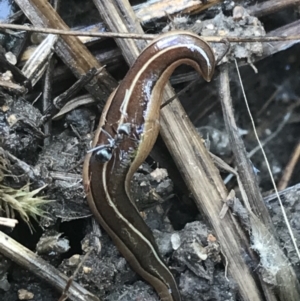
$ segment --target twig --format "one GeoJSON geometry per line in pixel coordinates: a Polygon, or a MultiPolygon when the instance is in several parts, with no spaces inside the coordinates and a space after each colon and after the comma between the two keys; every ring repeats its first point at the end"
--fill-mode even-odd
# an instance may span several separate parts
{"type": "Polygon", "coordinates": [[[0,217],[0,225],[12,228],[16,227],[15,226],[18,222],[18,220],[10,218],[6,218],[0,217]]]}
{"type": "Polygon", "coordinates": [[[161,105],[161,109],[170,103],[175,99],[177,98],[188,90],[199,81],[199,78],[196,79],[192,81],[185,87],[181,90],[175,95],[166,101],[161,105]]]}
{"type": "Polygon", "coordinates": [[[84,262],[85,262],[88,257],[93,249],[92,247],[84,256],[82,260],[77,267],[73,274],[69,279],[67,282],[65,287],[63,291],[61,296],[58,301],[65,301],[68,297],[69,299],[69,291],[71,286],[74,281],[75,276],[77,275],[84,262]]]}
{"type": "MultiPolygon", "coordinates": [[[[0,252],[5,256],[33,273],[37,276],[43,279],[60,291],[62,291],[66,286],[68,281],[68,277],[62,273],[40,257],[11,238],[2,232],[0,230],[0,252]]],[[[99,301],[99,299],[77,283],[73,281],[69,289],[69,296],[70,300],[75,301],[99,301]]]]}
{"type": "MultiPolygon", "coordinates": [[[[281,41],[266,43],[263,44],[263,53],[260,59],[262,59],[280,51],[286,50],[298,42],[290,40],[291,41],[285,40],[281,40],[281,41]]],[[[300,32],[300,20],[297,20],[284,26],[278,28],[270,32],[268,32],[267,37],[276,36],[283,36],[283,35],[287,37],[295,36],[299,36],[300,32]]]]}
{"type": "Polygon", "coordinates": [[[102,66],[102,67],[98,69],[95,68],[91,68],[87,73],[83,75],[69,88],[64,92],[55,98],[53,101],[54,106],[58,109],[61,109],[67,102],[70,99],[77,93],[86,85],[98,74],[102,71],[105,66],[102,66]]]}
{"type": "MultiPolygon", "coordinates": [[[[55,47],[55,52],[71,70],[77,78],[88,72],[92,67],[99,69],[101,65],[82,43],[81,43],[77,37],[67,35],[59,36],[59,37],[55,47]]],[[[14,0],[30,21],[34,26],[49,28],[56,28],[67,32],[69,28],[50,4],[49,2],[42,0],[14,0]]],[[[117,84],[115,80],[106,70],[102,70],[102,72],[87,85],[85,87],[89,92],[100,104],[104,104],[105,101],[117,84]]]]}
{"type": "Polygon", "coordinates": [[[247,110],[249,114],[253,128],[256,139],[260,147],[262,152],[269,172],[273,186],[278,198],[286,224],[288,228],[291,238],[294,244],[295,249],[300,260],[300,253],[294,236],[289,222],[283,205],[277,190],[275,182],[272,173],[270,165],[264,150],[257,133],[255,128],[255,124],[253,119],[251,113],[247,100],[245,92],[242,83],[237,63],[236,59],[235,61],[236,67],[240,81],[243,95],[246,103],[247,110]]]}
{"type": "MultiPolygon", "coordinates": [[[[3,23],[0,23],[0,28],[7,29],[22,30],[32,32],[36,32],[61,35],[76,36],[102,37],[111,38],[117,38],[136,39],[149,40],[153,39],[157,37],[157,35],[151,34],[140,34],[128,33],[106,32],[86,32],[70,30],[61,30],[52,28],[48,28],[32,27],[25,25],[19,25],[3,23]]],[[[281,41],[300,40],[300,35],[293,35],[291,36],[272,36],[256,37],[250,36],[240,37],[226,36],[226,40],[233,43],[248,42],[266,42],[281,41]]],[[[224,37],[212,36],[206,36],[202,38],[208,42],[224,43],[224,37]]]]}
{"type": "Polygon", "coordinates": [[[284,171],[281,180],[279,181],[278,188],[277,186],[278,191],[282,190],[286,188],[289,181],[297,163],[299,161],[300,153],[300,141],[299,141],[291,156],[289,161],[284,171]]]}
{"type": "MultiPolygon", "coordinates": [[[[277,278],[280,284],[279,291],[280,300],[284,301],[287,300],[299,300],[299,283],[294,272],[292,267],[288,263],[288,261],[282,251],[280,255],[280,250],[278,247],[278,256],[280,256],[280,261],[274,263],[274,265],[278,264],[279,269],[276,274],[276,278],[277,278]],[[286,261],[285,265],[279,265],[286,261]]],[[[240,82],[243,95],[248,113],[250,117],[256,139],[260,147],[269,172],[272,183],[280,205],[284,218],[286,224],[298,257],[300,258],[300,253],[291,227],[286,214],[285,209],[278,193],[274,179],[272,173],[270,165],[260,141],[256,130],[255,125],[248,103],[238,68],[237,62],[235,59],[235,64],[240,82]]],[[[265,229],[261,230],[262,233],[272,231],[268,224],[263,225],[261,226],[265,226],[265,229]]],[[[263,221],[261,220],[262,212],[259,212],[260,219],[257,219],[258,222],[263,221]]],[[[271,232],[269,241],[273,240],[271,232]]],[[[266,251],[269,246],[266,241],[266,251]]],[[[275,246],[275,241],[270,245],[275,246]]],[[[252,228],[252,232],[257,229],[252,228]]],[[[273,250],[277,252],[276,248],[273,250]]],[[[261,206],[259,209],[263,208],[261,206]]],[[[249,184],[249,177],[248,182],[249,184]]]]}
{"type": "MultiPolygon", "coordinates": [[[[237,125],[234,118],[231,95],[230,90],[228,64],[224,64],[219,68],[221,69],[219,79],[219,93],[222,106],[223,115],[225,124],[236,163],[238,167],[237,179],[239,183],[240,190],[242,194],[245,207],[247,208],[249,215],[253,207],[253,213],[261,217],[261,218],[268,227],[272,229],[272,222],[265,206],[263,203],[262,198],[257,187],[258,186],[255,178],[251,164],[248,159],[243,142],[239,134],[237,125]]],[[[269,301],[273,301],[277,300],[273,295],[269,286],[265,284],[260,274],[258,274],[262,287],[264,291],[265,299],[269,301]]]]}
{"type": "MultiPolygon", "coordinates": [[[[51,55],[48,59],[48,65],[45,73],[43,87],[43,101],[42,99],[43,105],[43,112],[45,112],[47,108],[51,105],[52,95],[52,88],[53,78],[54,64],[55,64],[54,60],[52,56],[51,55]]],[[[51,120],[47,120],[43,125],[45,137],[44,140],[44,146],[49,146],[51,140],[52,122],[51,120]]]]}
{"type": "Polygon", "coordinates": [[[281,10],[287,7],[294,5],[294,6],[299,5],[300,1],[298,0],[287,0],[281,1],[283,0],[273,0],[269,1],[265,1],[246,8],[249,13],[249,14],[254,16],[259,17],[273,13],[281,10]]]}

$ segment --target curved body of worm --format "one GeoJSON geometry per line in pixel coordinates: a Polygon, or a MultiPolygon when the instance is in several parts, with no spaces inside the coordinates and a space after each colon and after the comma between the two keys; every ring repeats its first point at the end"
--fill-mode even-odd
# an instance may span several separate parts
{"type": "Polygon", "coordinates": [[[134,203],[130,198],[130,181],[133,174],[149,154],[157,137],[159,129],[159,115],[163,89],[173,71],[178,65],[187,64],[193,66],[208,82],[212,78],[215,66],[215,60],[213,52],[210,46],[195,34],[183,31],[174,31],[160,36],[145,48],[118,87],[109,98],[103,111],[93,144],[94,151],[87,154],[84,164],[83,177],[89,205],[96,219],[108,233],[119,250],[136,272],[153,286],[163,301],[177,301],[181,300],[178,288],[175,279],[160,255],[152,233],[140,215],[134,203]],[[107,156],[106,162],[97,159],[97,151],[106,145],[112,149],[112,156],[107,156]],[[117,139],[117,147],[112,147],[113,142],[107,139],[117,139]],[[123,135],[121,140],[119,135],[123,135]]]}

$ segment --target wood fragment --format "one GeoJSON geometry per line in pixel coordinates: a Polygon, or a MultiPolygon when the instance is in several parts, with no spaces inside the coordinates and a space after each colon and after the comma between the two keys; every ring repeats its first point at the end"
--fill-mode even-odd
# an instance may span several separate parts
{"type": "Polygon", "coordinates": [[[15,224],[18,224],[18,220],[9,218],[6,218],[0,217],[0,225],[3,226],[13,228],[17,225],[15,224]]]}
{"type": "MultiPolygon", "coordinates": [[[[43,114],[47,109],[48,107],[52,105],[52,92],[53,86],[52,88],[53,81],[54,65],[54,61],[52,57],[51,56],[48,60],[48,66],[47,66],[44,78],[43,91],[43,101],[42,99],[43,105],[43,114]]],[[[52,126],[52,122],[50,119],[43,124],[43,125],[45,137],[44,140],[44,146],[46,146],[50,145],[51,139],[52,126]]]]}
{"type": "Polygon", "coordinates": [[[53,51],[54,51],[53,47],[57,41],[58,37],[54,35],[49,35],[35,50],[25,64],[22,69],[22,72],[31,82],[32,87],[36,86],[35,85],[40,79],[43,75],[46,69],[49,57],[52,56],[53,51]]]}
{"type": "Polygon", "coordinates": [[[2,87],[2,88],[10,91],[17,95],[24,95],[27,91],[27,89],[25,87],[18,84],[14,83],[10,81],[2,80],[0,78],[0,87],[2,87]]]}
{"type": "Polygon", "coordinates": [[[54,106],[58,109],[62,108],[67,102],[68,100],[76,94],[87,84],[96,76],[96,74],[100,72],[102,70],[98,70],[94,68],[91,68],[87,73],[83,75],[68,89],[63,93],[56,97],[53,101],[54,106]]]}
{"type": "Polygon", "coordinates": [[[252,15],[258,17],[260,17],[271,14],[286,8],[290,6],[295,6],[300,4],[300,0],[283,0],[285,1],[279,0],[272,0],[268,1],[265,1],[260,3],[256,3],[255,5],[248,7],[247,6],[247,11],[252,15]]]}
{"type": "MultiPolygon", "coordinates": [[[[74,30],[78,30],[82,32],[105,32],[106,28],[105,28],[103,23],[99,22],[101,23],[97,23],[92,26],[90,26],[78,29],[74,28],[74,30]]],[[[19,60],[19,63],[21,63],[28,60],[31,56],[32,54],[38,46],[29,46],[23,51],[22,55],[19,60]]],[[[78,35],[78,39],[83,43],[86,45],[88,45],[93,44],[102,40],[104,40],[104,38],[99,37],[79,36],[78,35]]]]}
{"type": "MultiPolygon", "coordinates": [[[[83,44],[74,36],[59,36],[56,47],[56,53],[72,71],[77,78],[88,72],[92,68],[100,69],[102,67],[83,44]]],[[[18,5],[34,26],[47,27],[69,30],[67,26],[49,3],[44,0],[15,0],[18,5]]],[[[86,87],[90,94],[103,105],[111,92],[117,85],[116,81],[103,69],[94,80],[91,81],[86,87]]]]}
{"type": "MultiPolygon", "coordinates": [[[[68,281],[68,277],[55,268],[36,254],[23,246],[2,232],[0,230],[0,253],[25,268],[32,272],[37,276],[42,279],[46,281],[57,289],[57,290],[62,292],[66,286],[68,281]]],[[[75,301],[100,301],[99,299],[77,283],[73,281],[68,290],[68,295],[70,300],[75,301]]]]}
{"type": "Polygon", "coordinates": [[[300,143],[299,141],[291,155],[290,159],[284,170],[283,174],[278,184],[277,190],[283,190],[287,188],[288,182],[289,182],[296,165],[299,161],[300,155],[300,143]]]}
{"type": "Polygon", "coordinates": [[[200,12],[221,2],[220,0],[203,1],[199,0],[151,0],[133,7],[136,16],[142,24],[157,19],[165,17],[168,15],[170,16],[178,14],[182,15],[185,14],[195,14],[200,12]]]}
{"type": "Polygon", "coordinates": [[[14,65],[7,61],[7,60],[4,54],[0,51],[0,69],[2,73],[9,71],[12,73],[15,83],[16,82],[19,84],[21,84],[30,88],[30,84],[27,79],[27,78],[21,71],[21,70],[14,65]]]}
{"type": "MultiPolygon", "coordinates": [[[[254,246],[259,244],[255,243],[259,235],[260,244],[265,245],[264,252],[273,250],[276,255],[268,260],[275,260],[269,264],[278,265],[278,270],[275,277],[278,281],[278,285],[275,289],[278,294],[281,301],[289,300],[296,301],[300,299],[300,295],[299,284],[294,271],[280,248],[279,244],[276,240],[277,236],[271,218],[261,195],[253,167],[248,157],[242,140],[238,132],[238,128],[235,122],[232,105],[229,82],[228,66],[221,66],[220,81],[220,96],[225,123],[237,168],[238,168],[238,177],[245,192],[243,196],[244,204],[248,210],[252,221],[251,226],[252,241],[254,246]],[[263,242],[262,237],[266,237],[263,242]]],[[[272,291],[268,285],[263,281],[262,275],[260,275],[261,279],[261,284],[264,290],[267,300],[277,300],[274,296],[272,291]]],[[[262,262],[265,258],[263,254],[260,252],[262,262]]]]}
{"type": "MultiPolygon", "coordinates": [[[[283,41],[271,41],[268,43],[264,43],[263,46],[263,55],[258,59],[262,59],[267,57],[280,51],[286,50],[287,49],[300,42],[300,40],[288,41],[283,41]]],[[[272,31],[267,34],[267,37],[276,35],[279,36],[286,36],[299,35],[300,33],[300,20],[295,21],[272,31]]]]}

